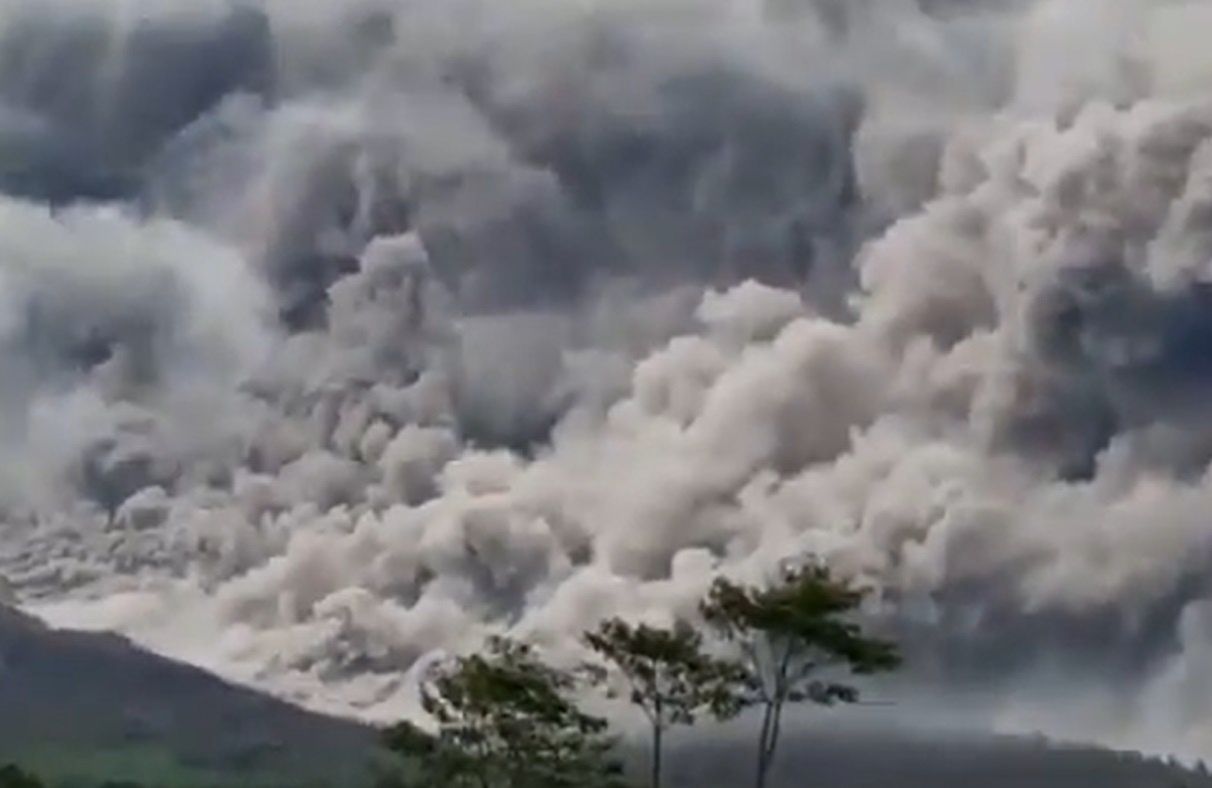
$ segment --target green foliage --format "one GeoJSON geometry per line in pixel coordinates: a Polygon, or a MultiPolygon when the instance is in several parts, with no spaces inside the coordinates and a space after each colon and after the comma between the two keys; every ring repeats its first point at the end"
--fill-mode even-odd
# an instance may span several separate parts
{"type": "Polygon", "coordinates": [[[893,643],[865,635],[859,625],[846,618],[861,604],[863,593],[834,578],[823,565],[810,565],[785,572],[779,583],[767,588],[742,587],[724,578],[717,579],[700,609],[705,619],[723,638],[739,647],[745,671],[742,694],[743,703],[762,706],[764,714],[758,749],[756,786],[765,786],[779,738],[784,705],[806,701],[826,705],[858,702],[859,691],[849,684],[819,679],[822,672],[844,669],[856,674],[871,674],[896,668],[901,660],[893,643]]]}
{"type": "MultiPolygon", "coordinates": [[[[350,780],[335,781],[324,774],[312,778],[292,772],[220,770],[186,762],[172,751],[162,747],[144,745],[119,748],[97,748],[23,745],[19,748],[3,749],[4,742],[0,742],[0,758],[15,760],[19,758],[25,770],[37,775],[44,784],[58,788],[95,788],[107,786],[170,786],[178,788],[280,788],[285,785],[315,788],[331,785],[348,785],[362,775],[354,768],[349,768],[350,780]]],[[[7,788],[1,781],[0,788],[7,788]]]]}
{"type": "Polygon", "coordinates": [[[621,673],[630,686],[630,701],[640,708],[649,721],[652,732],[652,784],[655,788],[661,784],[662,745],[664,732],[673,725],[693,725],[701,714],[707,713],[718,719],[732,718],[741,710],[741,701],[735,689],[746,677],[740,665],[708,656],[702,649],[702,635],[681,620],[671,629],[654,628],[644,624],[632,625],[617,618],[606,621],[595,631],[586,634],[585,641],[589,647],[621,673]]]}
{"type": "Polygon", "coordinates": [[[633,625],[616,618],[604,622],[597,630],[586,635],[585,639],[590,648],[618,669],[627,680],[631,688],[630,701],[639,707],[652,723],[660,725],[693,724],[699,715],[706,712],[719,719],[728,719],[740,711],[739,699],[734,691],[736,679],[744,677],[736,663],[712,658],[703,652],[702,635],[685,622],[680,620],[672,629],[655,628],[644,624],[633,625]]]}
{"type": "Polygon", "coordinates": [[[459,658],[436,671],[423,688],[422,705],[438,726],[434,735],[404,722],[386,731],[382,742],[391,751],[411,761],[417,767],[410,772],[407,766],[396,776],[396,785],[493,788],[621,787],[620,768],[611,756],[615,741],[607,735],[605,720],[582,713],[568,697],[575,688],[574,676],[541,663],[530,646],[501,638],[490,640],[486,652],[459,658]]]}
{"type": "Polygon", "coordinates": [[[0,788],[43,788],[44,784],[34,776],[24,771],[15,765],[10,764],[0,768],[0,788]]]}
{"type": "MultiPolygon", "coordinates": [[[[764,788],[778,743],[783,711],[787,703],[812,702],[826,705],[857,702],[857,688],[828,678],[842,671],[868,675],[896,668],[900,658],[893,643],[866,635],[849,617],[862,602],[862,592],[832,578],[825,567],[812,565],[787,572],[778,583],[764,588],[743,587],[720,577],[700,606],[705,622],[738,651],[738,660],[719,659],[704,652],[702,634],[683,621],[666,630],[612,618],[584,636],[587,646],[628,682],[629,700],[643,712],[653,729],[652,786],[660,786],[663,734],[674,725],[693,725],[702,715],[727,720],[748,705],[764,709],[757,759],[757,786],[764,788]]],[[[385,749],[401,757],[400,766],[380,784],[385,788],[440,786],[447,788],[604,788],[623,785],[605,720],[581,712],[570,698],[577,686],[577,676],[541,663],[530,646],[501,638],[490,640],[485,651],[448,662],[434,672],[422,687],[422,704],[437,726],[433,733],[404,722],[384,732],[385,749]]],[[[606,668],[595,666],[591,674],[602,677],[606,668]]]]}

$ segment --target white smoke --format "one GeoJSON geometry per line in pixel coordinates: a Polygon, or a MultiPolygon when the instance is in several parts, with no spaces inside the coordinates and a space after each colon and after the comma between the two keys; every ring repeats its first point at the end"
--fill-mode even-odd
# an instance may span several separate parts
{"type": "Polygon", "coordinates": [[[1010,727],[1206,755],[1212,696],[1200,672],[1210,647],[1212,430],[1203,422],[1212,387],[1212,61],[1193,32],[1212,23],[1210,4],[1133,1],[770,3],[748,0],[599,2],[385,0],[344,3],[10,2],[0,12],[0,244],[0,570],[25,604],[58,623],[120,630],[151,647],[320,708],[382,720],[411,710],[410,671],[434,652],[471,647],[491,631],[526,632],[561,648],[601,615],[687,612],[717,571],[757,577],[785,558],[815,553],[878,592],[870,614],[904,641],[911,664],[900,688],[1010,727]]]}

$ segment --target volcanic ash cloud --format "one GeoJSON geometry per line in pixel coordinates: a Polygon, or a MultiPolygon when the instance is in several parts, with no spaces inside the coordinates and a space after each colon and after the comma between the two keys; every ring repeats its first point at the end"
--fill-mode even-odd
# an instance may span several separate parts
{"type": "Polygon", "coordinates": [[[1201,3],[708,3],[386,2],[162,6],[135,19],[125,4],[13,4],[1,17],[0,98],[0,526],[0,570],[23,602],[57,622],[124,631],[146,645],[320,708],[382,720],[413,710],[412,673],[428,659],[502,631],[537,637],[558,652],[599,616],[687,614],[717,571],[757,579],[784,559],[814,554],[876,591],[868,614],[905,642],[910,665],[897,691],[1001,725],[1201,754],[1212,696],[1197,667],[1208,647],[1212,434],[1204,416],[1212,389],[1212,109],[1206,56],[1175,33],[1209,18],[1201,3]]]}

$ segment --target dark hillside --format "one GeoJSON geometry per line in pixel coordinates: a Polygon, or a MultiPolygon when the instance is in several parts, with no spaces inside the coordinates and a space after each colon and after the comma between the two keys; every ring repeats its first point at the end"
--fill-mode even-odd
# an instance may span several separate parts
{"type": "Polygon", "coordinates": [[[363,726],[312,714],[257,692],[228,684],[203,671],[145,652],[118,636],[52,630],[19,613],[0,607],[0,762],[17,759],[68,774],[106,767],[143,770],[143,762],[153,761],[155,770],[248,782],[255,775],[289,776],[302,782],[343,784],[360,770],[373,737],[363,726]]]}
{"type": "MultiPolygon", "coordinates": [[[[248,689],[231,685],[203,671],[150,654],[117,636],[54,630],[0,605],[0,764],[15,760],[59,784],[93,786],[103,777],[166,786],[356,786],[366,782],[366,767],[374,750],[374,732],[356,724],[314,714],[248,689]]],[[[789,737],[779,760],[776,785],[780,788],[1133,788],[1212,788],[1212,779],[1154,759],[1086,747],[1056,747],[1041,740],[976,736],[949,740],[934,734],[832,727],[789,737]]],[[[684,737],[670,761],[670,784],[686,788],[748,786],[751,778],[750,747],[745,743],[701,730],[684,737]]]]}

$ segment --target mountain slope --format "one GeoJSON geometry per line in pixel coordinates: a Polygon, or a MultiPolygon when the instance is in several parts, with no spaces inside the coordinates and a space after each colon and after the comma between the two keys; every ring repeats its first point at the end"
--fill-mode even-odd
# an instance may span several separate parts
{"type": "MultiPolygon", "coordinates": [[[[135,780],[150,785],[294,787],[309,785],[358,786],[367,783],[367,767],[374,750],[374,732],[358,724],[317,715],[245,688],[230,685],[203,671],[147,653],[118,636],[55,630],[0,604],[0,762],[17,761],[59,784],[94,785],[102,778],[135,780]]],[[[1056,747],[1041,740],[973,735],[954,740],[936,734],[827,724],[795,732],[786,739],[776,771],[774,788],[811,785],[825,788],[1079,788],[1212,788],[1209,778],[1154,759],[1084,747],[1056,747]]],[[[685,735],[669,759],[669,784],[677,788],[726,788],[749,785],[751,757],[749,741],[698,729],[685,735]]]]}
{"type": "Polygon", "coordinates": [[[81,772],[143,769],[148,762],[178,780],[209,784],[228,781],[241,785],[267,778],[278,783],[346,784],[363,769],[374,733],[357,724],[316,715],[251,690],[230,685],[201,670],[150,654],[117,636],[53,630],[9,608],[0,607],[0,760],[18,760],[68,776],[81,772]]]}

